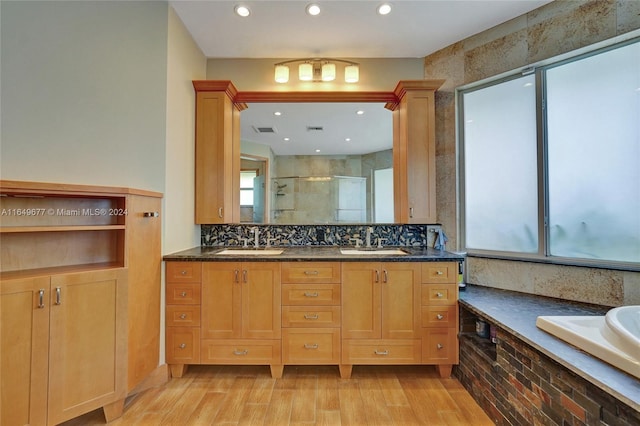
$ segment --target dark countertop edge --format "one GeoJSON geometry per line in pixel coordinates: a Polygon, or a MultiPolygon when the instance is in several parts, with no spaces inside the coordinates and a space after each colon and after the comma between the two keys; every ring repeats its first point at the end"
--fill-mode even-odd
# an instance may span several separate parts
{"type": "Polygon", "coordinates": [[[518,292],[468,284],[465,291],[460,292],[459,303],[473,313],[505,330],[577,375],[636,410],[640,412],[640,380],[587,353],[540,329],[534,324],[538,315],[602,315],[611,308],[518,292]]]}
{"type": "Polygon", "coordinates": [[[217,255],[216,253],[225,249],[239,247],[219,246],[200,246],[162,256],[164,261],[204,261],[209,262],[232,261],[254,261],[258,262],[279,261],[370,261],[375,260],[389,262],[429,261],[434,262],[454,261],[459,262],[464,261],[464,256],[427,247],[410,247],[404,246],[396,247],[386,246],[385,249],[399,248],[409,252],[405,255],[394,255],[376,254],[373,250],[370,255],[344,255],[339,252],[341,246],[298,246],[276,247],[271,248],[282,248],[286,251],[279,255],[245,255],[239,254],[235,255],[217,255]]]}

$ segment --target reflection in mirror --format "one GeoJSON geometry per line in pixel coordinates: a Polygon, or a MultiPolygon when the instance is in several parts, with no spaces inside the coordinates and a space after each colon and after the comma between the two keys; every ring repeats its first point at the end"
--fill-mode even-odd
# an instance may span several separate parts
{"type": "Polygon", "coordinates": [[[392,113],[380,103],[343,103],[251,103],[241,114],[241,170],[246,179],[241,184],[241,222],[289,224],[348,223],[393,223],[393,134],[392,113]],[[253,198],[249,201],[249,192],[253,198]]]}

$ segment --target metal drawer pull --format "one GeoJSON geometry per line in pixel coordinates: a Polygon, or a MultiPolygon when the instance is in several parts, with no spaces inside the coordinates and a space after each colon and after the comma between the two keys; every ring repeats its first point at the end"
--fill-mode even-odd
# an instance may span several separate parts
{"type": "Polygon", "coordinates": [[[233,352],[234,355],[240,356],[244,356],[248,354],[248,350],[247,349],[243,350],[239,350],[235,349],[233,352]]]}
{"type": "Polygon", "coordinates": [[[306,349],[318,349],[318,344],[305,344],[304,347],[306,349]]]}
{"type": "Polygon", "coordinates": [[[380,351],[376,350],[375,349],[374,354],[379,355],[380,355],[384,356],[389,355],[389,351],[388,350],[380,351]]]}
{"type": "Polygon", "coordinates": [[[219,218],[223,218],[223,209],[221,206],[218,210],[218,214],[219,218]]]}
{"type": "Polygon", "coordinates": [[[388,282],[388,274],[387,270],[383,270],[383,282],[386,283],[388,282]]]}
{"type": "Polygon", "coordinates": [[[186,344],[185,343],[181,343],[179,346],[180,349],[184,349],[186,348],[186,344]]]}
{"type": "Polygon", "coordinates": [[[437,292],[436,295],[437,298],[441,298],[444,297],[443,293],[437,292]]]}
{"type": "Polygon", "coordinates": [[[57,305],[61,305],[61,289],[60,287],[56,287],[56,299],[55,304],[57,305]]]}
{"type": "Polygon", "coordinates": [[[180,295],[181,297],[185,297],[187,296],[187,292],[185,291],[181,292],[180,295]]]}
{"type": "Polygon", "coordinates": [[[436,347],[437,347],[438,350],[440,350],[444,348],[444,347],[443,345],[438,343],[436,347]]]}
{"type": "Polygon", "coordinates": [[[235,269],[237,270],[234,270],[235,277],[235,281],[233,282],[238,283],[239,283],[239,270],[235,269]]]}
{"type": "Polygon", "coordinates": [[[39,302],[38,307],[39,309],[43,309],[45,308],[44,301],[44,294],[45,290],[44,289],[40,289],[38,293],[39,297],[38,295],[39,302]]]}
{"type": "Polygon", "coordinates": [[[309,292],[305,292],[304,295],[306,297],[317,297],[320,295],[316,292],[312,292],[314,293],[309,292]]]}
{"type": "Polygon", "coordinates": [[[445,317],[443,315],[439,314],[435,317],[439,320],[441,320],[445,317]]]}
{"type": "Polygon", "coordinates": [[[414,216],[414,208],[412,207],[410,207],[409,212],[410,213],[409,216],[411,218],[415,217],[414,216]]]}
{"type": "Polygon", "coordinates": [[[313,320],[318,319],[318,314],[306,314],[305,313],[304,318],[307,319],[313,320]]]}
{"type": "Polygon", "coordinates": [[[316,270],[312,271],[304,271],[304,274],[307,275],[318,275],[319,272],[316,270]]]}
{"type": "Polygon", "coordinates": [[[145,217],[159,217],[159,213],[157,212],[144,212],[143,215],[145,217]]]}
{"type": "Polygon", "coordinates": [[[378,283],[380,280],[380,274],[378,270],[375,270],[375,283],[378,283]]]}
{"type": "Polygon", "coordinates": [[[248,282],[247,277],[247,270],[243,270],[243,282],[246,283],[248,282]]]}
{"type": "Polygon", "coordinates": [[[444,273],[441,271],[439,270],[435,272],[437,273],[435,274],[439,275],[443,275],[444,273]]]}
{"type": "Polygon", "coordinates": [[[184,313],[183,312],[180,316],[180,319],[186,319],[187,315],[184,313]]]}

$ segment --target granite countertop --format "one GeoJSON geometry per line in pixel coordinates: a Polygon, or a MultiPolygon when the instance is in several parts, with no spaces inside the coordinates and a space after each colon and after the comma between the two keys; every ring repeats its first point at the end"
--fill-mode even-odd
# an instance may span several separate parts
{"type": "Polygon", "coordinates": [[[464,257],[453,253],[426,247],[396,247],[384,246],[385,249],[400,248],[408,253],[404,255],[376,254],[376,251],[367,251],[368,255],[347,255],[341,254],[340,249],[354,247],[330,246],[298,246],[276,247],[284,250],[280,255],[273,255],[242,254],[242,247],[218,246],[200,246],[163,256],[163,260],[168,261],[235,261],[239,260],[264,261],[358,261],[383,260],[388,262],[429,261],[462,261],[464,257]],[[238,249],[238,254],[224,255],[216,254],[225,249],[238,249]]]}
{"type": "Polygon", "coordinates": [[[543,315],[583,316],[596,315],[604,315],[610,308],[602,307],[546,297],[473,285],[467,285],[466,291],[460,292],[460,304],[477,315],[506,330],[568,369],[636,410],[640,411],[640,381],[618,369],[537,328],[536,317],[543,315]]]}

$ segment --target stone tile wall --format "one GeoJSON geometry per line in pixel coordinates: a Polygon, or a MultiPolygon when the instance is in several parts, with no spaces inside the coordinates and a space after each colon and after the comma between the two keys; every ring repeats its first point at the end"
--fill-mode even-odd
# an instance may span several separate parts
{"type": "MultiPolygon", "coordinates": [[[[531,64],[627,33],[640,28],[640,0],[608,0],[566,1],[556,0],[538,9],[451,45],[426,57],[424,79],[445,78],[445,83],[436,94],[436,155],[437,217],[450,238],[448,250],[458,250],[457,219],[457,172],[455,88],[507,72],[527,67],[531,64]]],[[[580,301],[615,306],[625,304],[640,304],[640,273],[590,269],[580,272],[571,267],[498,260],[469,258],[467,264],[468,282],[580,301]],[[531,277],[539,277],[534,284],[531,277]]]]}
{"type": "Polygon", "coordinates": [[[640,425],[640,413],[576,375],[514,336],[500,328],[496,329],[497,344],[493,345],[488,340],[475,337],[475,315],[461,308],[460,364],[454,368],[454,374],[495,423],[500,426],[506,425],[640,425]]]}

